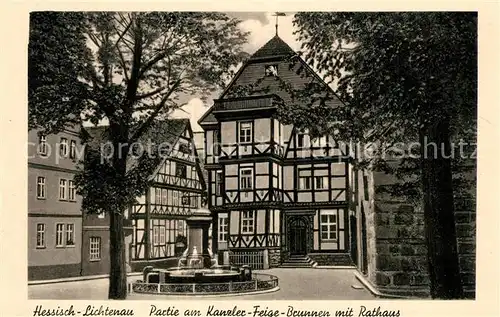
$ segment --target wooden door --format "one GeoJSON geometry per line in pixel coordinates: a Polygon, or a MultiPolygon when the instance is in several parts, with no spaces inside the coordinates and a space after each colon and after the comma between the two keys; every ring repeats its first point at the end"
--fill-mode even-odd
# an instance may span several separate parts
{"type": "Polygon", "coordinates": [[[306,248],[307,232],[307,228],[304,220],[299,218],[298,218],[291,221],[290,228],[290,251],[291,255],[304,255],[307,253],[306,248]]]}

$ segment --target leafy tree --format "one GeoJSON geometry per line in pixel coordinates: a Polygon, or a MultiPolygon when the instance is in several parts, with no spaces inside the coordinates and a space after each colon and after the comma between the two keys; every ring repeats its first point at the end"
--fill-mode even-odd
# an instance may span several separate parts
{"type": "Polygon", "coordinates": [[[377,145],[376,154],[394,149],[394,144],[419,140],[420,146],[415,149],[419,155],[416,159],[407,158],[411,151],[400,152],[401,165],[395,168],[385,164],[390,160],[379,155],[361,158],[360,167],[383,168],[405,175],[416,173],[421,190],[414,191],[411,186],[405,189],[399,188],[404,193],[413,190],[413,195],[423,200],[425,237],[428,248],[428,258],[432,297],[446,299],[463,298],[459,269],[454,214],[454,191],[452,179],[452,141],[465,136],[475,138],[477,79],[477,53],[476,49],[477,27],[477,15],[473,13],[440,12],[430,13],[300,13],[295,16],[294,23],[297,28],[298,40],[303,43],[304,59],[324,76],[326,83],[337,85],[336,93],[347,106],[333,108],[329,102],[334,94],[325,90],[320,84],[311,83],[299,89],[293,89],[293,102],[282,109],[281,115],[284,120],[297,126],[307,128],[314,134],[335,133],[342,139],[377,145]],[[429,145],[435,143],[437,152],[429,151],[429,145]]]}
{"type": "Polygon", "coordinates": [[[220,13],[208,12],[145,12],[137,13],[95,12],[91,13],[37,13],[32,15],[32,29],[30,41],[30,64],[37,72],[30,72],[30,83],[34,83],[30,95],[30,127],[37,127],[48,133],[60,131],[68,122],[89,122],[96,124],[106,119],[110,123],[101,135],[90,133],[84,134],[84,142],[95,146],[103,136],[112,145],[112,149],[103,161],[102,153],[89,151],[84,169],[76,178],[79,193],[84,197],[83,207],[86,212],[92,213],[105,212],[110,216],[110,268],[109,299],[125,299],[127,293],[124,242],[123,212],[150,185],[146,176],[158,161],[154,147],[136,160],[130,160],[135,156],[130,151],[132,145],[163,131],[151,131],[158,119],[165,118],[174,110],[184,106],[179,101],[182,95],[206,96],[214,90],[222,86],[228,76],[232,76],[232,69],[247,55],[241,51],[243,46],[248,36],[239,29],[239,21],[220,13]]]}
{"type": "Polygon", "coordinates": [[[33,12],[30,16],[30,27],[28,51],[28,102],[29,128],[37,128],[41,126],[48,131],[56,131],[69,122],[77,123],[80,119],[74,115],[84,107],[87,94],[87,88],[85,84],[78,80],[78,75],[84,72],[88,52],[85,42],[85,22],[83,13],[71,12],[33,12]],[[51,120],[59,116],[60,120],[51,120]]]}

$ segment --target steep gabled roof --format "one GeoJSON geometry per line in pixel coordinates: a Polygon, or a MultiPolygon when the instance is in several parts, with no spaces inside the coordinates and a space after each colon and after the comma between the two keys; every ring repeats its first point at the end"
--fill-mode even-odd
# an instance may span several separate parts
{"type": "MultiPolygon", "coordinates": [[[[319,75],[285,42],[277,35],[276,35],[255,52],[240,68],[231,81],[221,94],[219,99],[225,99],[226,95],[248,65],[253,64],[264,63],[271,60],[284,60],[288,58],[296,58],[298,61],[304,68],[307,74],[312,77],[312,80],[316,80],[324,85],[326,89],[333,93],[338,99],[336,102],[339,106],[343,103],[331,87],[327,85],[319,75]]],[[[215,108],[215,104],[207,110],[207,112],[199,119],[198,123],[202,126],[217,124],[218,121],[214,114],[215,108]]]]}
{"type": "MultiPolygon", "coordinates": [[[[276,35],[254,53],[242,66],[233,78],[221,95],[221,99],[225,95],[227,91],[233,84],[248,64],[271,58],[275,58],[284,57],[296,54],[296,52],[285,42],[277,35],[276,35]]],[[[206,125],[215,124],[218,122],[213,113],[214,108],[212,105],[198,121],[199,125],[206,125]]]]}
{"type": "MultiPolygon", "coordinates": [[[[138,143],[143,143],[147,145],[150,141],[156,145],[163,144],[168,144],[173,145],[168,149],[172,149],[174,144],[176,144],[178,139],[184,132],[189,124],[190,124],[189,119],[168,119],[166,120],[155,120],[145,134],[139,139],[138,143]]],[[[99,126],[97,127],[89,127],[85,128],[84,137],[88,139],[86,146],[89,150],[94,150],[99,151],[103,145],[109,142],[109,131],[108,126],[99,126]]],[[[137,158],[130,155],[127,163],[127,167],[131,167],[136,162],[137,158]]]]}
{"type": "MultiPolygon", "coordinates": [[[[144,142],[147,140],[151,140],[157,144],[166,142],[171,143],[175,142],[178,138],[185,130],[188,123],[189,125],[189,119],[168,119],[166,120],[155,120],[147,131],[140,139],[139,142],[144,142]]],[[[87,146],[93,149],[97,149],[99,145],[109,141],[109,133],[108,126],[98,126],[96,127],[86,127],[85,131],[90,138],[87,146]]]]}
{"type": "Polygon", "coordinates": [[[214,115],[212,114],[214,106],[211,106],[202,116],[198,121],[198,124],[203,125],[213,124],[217,124],[218,122],[214,115]]]}
{"type": "Polygon", "coordinates": [[[249,60],[250,61],[266,58],[272,58],[285,56],[292,55],[296,54],[292,48],[277,35],[276,35],[265,44],[252,55],[249,60]]]}

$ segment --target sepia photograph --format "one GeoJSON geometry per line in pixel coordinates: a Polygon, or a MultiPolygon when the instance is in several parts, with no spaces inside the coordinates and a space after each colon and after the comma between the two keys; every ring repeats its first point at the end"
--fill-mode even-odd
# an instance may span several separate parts
{"type": "MultiPolygon", "coordinates": [[[[361,12],[335,11],[296,12],[108,11],[35,11],[29,13],[28,74],[27,229],[27,291],[29,300],[204,300],[369,300],[476,300],[476,200],[478,112],[478,12],[440,11],[361,12]]],[[[83,316],[127,315],[124,311],[89,305],[83,316]]],[[[399,316],[399,312],[373,308],[361,306],[360,316],[399,316]]],[[[32,312],[39,317],[60,311],[40,305],[32,312]]],[[[208,307],[210,316],[246,316],[208,307]]],[[[148,316],[169,316],[154,301],[148,316]]],[[[287,312],[287,316],[332,316],[325,313],[287,312]]],[[[347,310],[338,316],[354,316],[347,310]]],[[[270,316],[262,306],[261,316],[270,316]]]]}

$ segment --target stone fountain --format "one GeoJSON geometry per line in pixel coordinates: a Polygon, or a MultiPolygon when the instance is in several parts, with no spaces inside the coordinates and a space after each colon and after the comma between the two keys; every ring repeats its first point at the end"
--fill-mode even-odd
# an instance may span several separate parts
{"type": "Polygon", "coordinates": [[[209,234],[209,228],[212,221],[212,217],[209,210],[202,208],[193,213],[186,221],[188,228],[188,239],[187,247],[178,261],[177,267],[173,267],[166,269],[158,269],[151,266],[146,267],[143,271],[143,281],[150,283],[157,283],[161,284],[170,283],[213,283],[236,282],[250,281],[252,278],[252,273],[250,267],[246,266],[239,267],[227,265],[225,266],[220,266],[216,256],[208,246],[209,234]]]}

